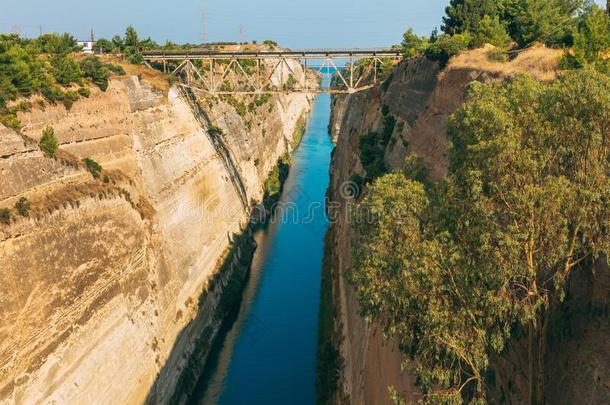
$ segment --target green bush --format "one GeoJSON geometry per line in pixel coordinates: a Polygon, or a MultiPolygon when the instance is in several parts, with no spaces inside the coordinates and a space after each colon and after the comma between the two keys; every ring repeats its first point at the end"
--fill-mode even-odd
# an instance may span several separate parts
{"type": "Polygon", "coordinates": [[[106,68],[115,74],[121,76],[125,75],[126,73],[123,67],[119,65],[111,64],[113,63],[109,63],[104,66],[108,67],[106,68]]]}
{"type": "Polygon", "coordinates": [[[471,43],[472,38],[470,34],[465,33],[463,34],[457,34],[450,36],[445,34],[439,36],[437,40],[429,45],[425,52],[427,58],[434,61],[439,61],[441,67],[445,67],[450,59],[452,57],[469,48],[471,43]]]}
{"type": "Polygon", "coordinates": [[[7,208],[4,208],[0,209],[0,222],[1,222],[7,225],[10,224],[11,220],[11,214],[9,209],[7,208]]]}
{"type": "Polygon", "coordinates": [[[83,72],[84,76],[90,79],[97,86],[103,91],[107,90],[110,73],[107,65],[103,64],[99,58],[95,56],[90,56],[83,58],[80,62],[80,66],[83,72]]]}
{"type": "Polygon", "coordinates": [[[80,87],[78,90],[78,94],[81,96],[86,98],[90,97],[91,92],[89,88],[85,87],[80,87]]]}
{"type": "Polygon", "coordinates": [[[26,217],[29,215],[30,205],[29,201],[25,197],[21,197],[15,204],[15,208],[19,214],[20,215],[26,217]]]}
{"type": "Polygon", "coordinates": [[[50,156],[54,157],[58,149],[59,144],[52,127],[48,127],[43,130],[42,136],[39,143],[40,148],[46,153],[50,156]]]}
{"type": "Polygon", "coordinates": [[[21,128],[21,123],[20,121],[14,113],[0,113],[0,123],[1,123],[8,128],[10,128],[16,130],[20,130],[21,128]]]}
{"type": "Polygon", "coordinates": [[[63,92],[62,102],[67,110],[70,110],[75,102],[79,99],[79,92],[75,91],[65,91],[67,92],[63,92]]]}
{"type": "Polygon", "coordinates": [[[45,83],[41,90],[42,94],[45,99],[51,103],[55,103],[63,100],[63,93],[64,93],[60,87],[54,84],[49,83],[45,83]]]}
{"type": "Polygon", "coordinates": [[[80,83],[82,80],[83,73],[78,63],[70,56],[64,56],[55,63],[53,72],[56,81],[60,84],[64,86],[68,86],[72,83],[80,83]]]}
{"type": "Polygon", "coordinates": [[[143,55],[140,53],[135,53],[131,55],[130,55],[128,59],[131,64],[141,64],[144,60],[143,55]]]}
{"type": "Polygon", "coordinates": [[[290,74],[285,84],[284,88],[289,91],[293,91],[298,83],[298,82],[294,75],[292,74],[290,74]]]}
{"type": "Polygon", "coordinates": [[[83,162],[87,168],[94,178],[99,178],[102,171],[102,167],[100,164],[93,160],[89,158],[85,158],[84,160],[83,158],[83,162]]]}

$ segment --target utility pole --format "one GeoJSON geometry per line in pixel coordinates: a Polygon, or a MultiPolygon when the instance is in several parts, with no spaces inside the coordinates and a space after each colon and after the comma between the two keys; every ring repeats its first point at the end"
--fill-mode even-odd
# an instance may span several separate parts
{"type": "Polygon", "coordinates": [[[241,23],[240,24],[240,45],[244,43],[244,36],[245,30],[243,22],[241,23]]]}
{"type": "Polygon", "coordinates": [[[95,38],[94,31],[92,28],[90,32],[90,38],[93,46],[94,41],[95,43],[95,38]]]}
{"type": "Polygon", "coordinates": [[[43,32],[42,25],[40,25],[38,26],[39,30],[39,37],[43,35],[43,32]]]}

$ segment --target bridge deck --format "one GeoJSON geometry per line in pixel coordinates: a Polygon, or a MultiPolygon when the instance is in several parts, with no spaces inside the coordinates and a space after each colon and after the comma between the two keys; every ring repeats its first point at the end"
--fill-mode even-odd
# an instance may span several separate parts
{"type": "Polygon", "coordinates": [[[248,51],[232,52],[200,50],[195,49],[186,51],[145,51],[143,54],[145,60],[156,60],[215,59],[282,59],[286,58],[303,59],[321,59],[330,57],[335,58],[399,58],[403,56],[401,50],[383,49],[358,49],[310,50],[263,51],[248,51]]]}

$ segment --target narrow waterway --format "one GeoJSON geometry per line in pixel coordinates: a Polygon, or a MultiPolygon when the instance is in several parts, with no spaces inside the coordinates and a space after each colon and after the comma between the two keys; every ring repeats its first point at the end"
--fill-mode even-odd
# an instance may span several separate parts
{"type": "Polygon", "coordinates": [[[256,233],[257,247],[250,276],[237,317],[226,334],[221,347],[216,348],[207,371],[190,402],[194,404],[315,404],[317,329],[324,236],[327,228],[327,221],[324,211],[324,199],[329,180],[330,157],[333,146],[328,133],[330,110],[330,95],[319,95],[316,100],[301,144],[292,156],[292,166],[275,216],[269,227],[256,233]]]}

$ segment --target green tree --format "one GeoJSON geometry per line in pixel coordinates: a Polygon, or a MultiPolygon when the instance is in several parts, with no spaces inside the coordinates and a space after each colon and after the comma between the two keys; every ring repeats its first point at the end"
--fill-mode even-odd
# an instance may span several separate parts
{"type": "Polygon", "coordinates": [[[0,222],[2,222],[4,224],[9,225],[11,221],[11,214],[9,209],[7,208],[1,208],[0,211],[0,222]]]}
{"type": "Polygon", "coordinates": [[[452,35],[442,34],[426,48],[425,53],[426,57],[431,60],[439,61],[442,67],[446,66],[450,58],[469,48],[472,43],[472,35],[468,32],[452,35]]]}
{"type": "Polygon", "coordinates": [[[95,47],[98,52],[105,53],[114,53],[116,50],[116,45],[112,42],[109,40],[102,38],[101,38],[96,41],[95,47]]]}
{"type": "Polygon", "coordinates": [[[497,15],[493,17],[486,15],[480,20],[478,28],[474,34],[473,45],[477,47],[481,46],[487,43],[491,44],[500,48],[507,48],[511,40],[511,39],[505,27],[497,15]]]}
{"type": "Polygon", "coordinates": [[[477,32],[481,21],[484,16],[495,16],[498,10],[495,1],[491,0],[451,0],[449,5],[446,9],[446,15],[443,20],[442,30],[449,35],[460,34],[467,32],[473,33],[477,32]]]}
{"type": "Polygon", "coordinates": [[[29,201],[25,197],[21,197],[15,204],[15,208],[20,215],[26,217],[29,215],[30,205],[29,201]]]}
{"type": "Polygon", "coordinates": [[[574,56],[580,66],[589,64],[598,65],[603,68],[607,68],[607,61],[610,48],[610,18],[600,7],[594,6],[583,18],[581,23],[574,34],[574,56]]]}
{"type": "Polygon", "coordinates": [[[98,57],[94,56],[87,56],[80,61],[80,67],[85,77],[90,78],[96,86],[97,85],[101,90],[105,91],[108,86],[108,81],[110,74],[108,67],[104,64],[101,61],[98,57]]]}
{"type": "Polygon", "coordinates": [[[428,42],[426,38],[416,35],[411,27],[403,34],[403,40],[401,44],[405,58],[411,58],[422,54],[427,46],[428,42]]]}
{"type": "Polygon", "coordinates": [[[610,177],[607,167],[610,154],[610,78],[589,69],[567,73],[549,86],[528,77],[520,77],[509,83],[473,84],[465,105],[451,120],[449,134],[451,142],[449,175],[441,184],[426,186],[403,173],[387,175],[376,181],[358,211],[356,227],[358,238],[354,253],[354,268],[349,278],[354,284],[364,314],[380,324],[387,335],[398,337],[406,366],[415,371],[427,402],[453,402],[485,399],[485,376],[491,352],[501,353],[515,325],[520,325],[528,332],[530,398],[533,403],[544,403],[544,358],[551,314],[563,298],[566,283],[572,271],[610,250],[610,177]]]}
{"type": "Polygon", "coordinates": [[[133,48],[137,50],[137,49],[139,45],[139,41],[137,32],[134,27],[130,25],[126,29],[124,42],[127,47],[129,47],[133,48]]]}
{"type": "Polygon", "coordinates": [[[536,42],[540,42],[552,45],[564,44],[568,43],[576,21],[574,17],[585,1],[581,0],[514,0],[507,9],[506,14],[512,38],[522,47],[528,46],[536,42]]]}
{"type": "Polygon", "coordinates": [[[54,157],[56,154],[59,144],[52,127],[47,127],[42,131],[42,136],[39,143],[40,148],[46,153],[51,156],[54,157]]]}
{"type": "Polygon", "coordinates": [[[125,44],[122,38],[118,35],[114,35],[112,39],[112,42],[115,48],[118,52],[123,52],[124,50],[125,44]]]}
{"type": "Polygon", "coordinates": [[[67,86],[72,83],[80,83],[82,78],[82,72],[80,68],[79,63],[72,57],[67,55],[57,60],[54,64],[54,68],[53,73],[56,81],[62,85],[67,86]]]}
{"type": "Polygon", "coordinates": [[[94,178],[99,178],[102,171],[102,166],[97,162],[92,159],[88,158],[84,158],[83,162],[87,168],[94,178]]]}

